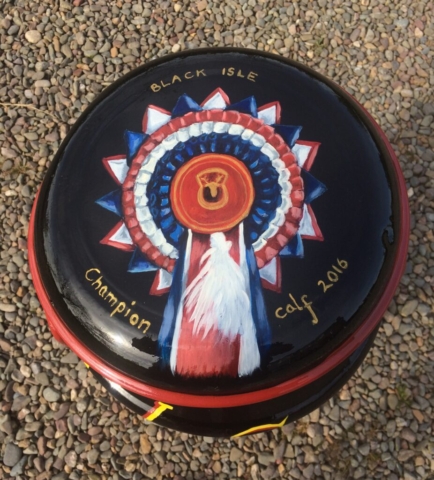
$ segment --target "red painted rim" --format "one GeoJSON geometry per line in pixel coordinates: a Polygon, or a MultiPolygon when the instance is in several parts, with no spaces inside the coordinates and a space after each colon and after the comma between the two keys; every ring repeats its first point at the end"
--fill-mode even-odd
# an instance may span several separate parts
{"type": "Polygon", "coordinates": [[[396,156],[386,136],[369,113],[353,98],[334,83],[327,81],[328,85],[341,90],[344,97],[350,98],[360,108],[361,112],[370,122],[377,136],[381,140],[389,155],[397,184],[396,188],[399,204],[399,243],[397,247],[395,263],[379,300],[364,323],[342,344],[319,364],[307,372],[277,385],[265,389],[233,395],[196,395],[180,393],[151,386],[129,377],[117,370],[82,344],[61,319],[53,305],[43,283],[37,263],[34,243],[35,233],[35,219],[39,196],[36,197],[31,214],[28,237],[29,249],[29,265],[36,291],[46,315],[49,327],[54,337],[65,344],[93,369],[105,378],[136,394],[152,399],[175,405],[198,408],[227,408],[259,403],[279,397],[299,389],[315,381],[335,368],[349,357],[369,336],[377,326],[393,297],[405,268],[408,248],[410,219],[406,185],[396,156]]]}

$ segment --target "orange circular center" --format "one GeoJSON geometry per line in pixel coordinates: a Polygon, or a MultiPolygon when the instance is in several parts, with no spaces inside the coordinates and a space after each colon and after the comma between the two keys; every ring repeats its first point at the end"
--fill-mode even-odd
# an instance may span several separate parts
{"type": "Polygon", "coordinates": [[[231,156],[227,155],[210,153],[198,156],[189,161],[179,169],[173,180],[170,193],[170,197],[173,211],[179,222],[196,233],[204,233],[208,234],[221,231],[227,231],[240,223],[248,215],[254,199],[254,190],[252,181],[249,171],[242,162],[231,156]]]}

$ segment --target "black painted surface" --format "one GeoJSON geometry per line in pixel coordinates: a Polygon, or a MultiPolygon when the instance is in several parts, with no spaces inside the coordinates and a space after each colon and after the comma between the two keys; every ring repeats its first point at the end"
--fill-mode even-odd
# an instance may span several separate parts
{"type": "MultiPolygon", "coordinates": [[[[229,437],[246,431],[254,427],[279,424],[283,421],[289,423],[302,417],[320,406],[346,383],[360,365],[368,352],[375,338],[378,329],[376,329],[365,342],[342,363],[322,377],[303,388],[268,401],[236,408],[214,409],[181,407],[174,404],[172,410],[167,409],[153,420],[158,425],[193,434],[201,435],[229,437]]],[[[96,378],[121,402],[140,415],[144,415],[154,407],[155,401],[127,392],[127,396],[117,390],[108,382],[96,372],[92,371],[96,378]]]]}
{"type": "Polygon", "coordinates": [[[165,389],[194,393],[236,393],[255,390],[281,382],[309,369],[344,341],[366,318],[378,300],[389,277],[396,253],[397,235],[398,204],[391,191],[394,182],[388,158],[363,115],[347,98],[320,81],[308,69],[249,53],[206,53],[196,52],[150,67],[145,66],[110,88],[93,108],[79,120],[72,136],[63,144],[55,162],[54,177],[48,176],[41,192],[36,240],[38,260],[44,283],[62,319],[85,345],[127,375],[165,389]],[[304,259],[282,258],[282,294],[263,289],[273,339],[269,357],[265,359],[264,367],[250,376],[238,379],[218,378],[203,380],[181,380],[159,366],[156,341],[167,296],[149,296],[155,272],[134,274],[126,272],[131,254],[98,243],[119,220],[116,216],[95,204],[95,200],[117,187],[101,163],[103,157],[126,153],[123,135],[125,130],[140,131],[143,114],[150,103],[171,111],[181,93],[186,93],[200,104],[217,86],[223,88],[233,103],[251,95],[255,95],[258,106],[278,100],[282,107],[282,123],[304,126],[299,139],[322,142],[311,173],[328,187],[328,192],[311,203],[324,237],[324,242],[304,241],[304,259]],[[109,316],[112,310],[85,278],[85,272],[91,268],[101,269],[104,284],[125,303],[136,301],[134,312],[152,323],[145,337],[122,316],[109,316]],[[298,300],[305,294],[312,304],[319,321],[315,326],[307,310],[297,311],[283,319],[276,318],[275,310],[288,304],[290,293],[298,300]],[[166,87],[154,93],[149,85],[201,68],[206,75],[166,87]],[[339,258],[348,262],[348,267],[333,286],[324,293],[318,281],[327,281],[327,273],[339,258]],[[234,66],[246,76],[251,71],[256,72],[255,82],[236,76],[228,77],[221,74],[223,68],[234,66]]]}

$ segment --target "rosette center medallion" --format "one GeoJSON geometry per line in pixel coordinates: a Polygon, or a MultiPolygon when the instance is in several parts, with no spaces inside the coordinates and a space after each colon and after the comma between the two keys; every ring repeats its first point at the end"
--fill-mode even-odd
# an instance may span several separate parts
{"type": "Polygon", "coordinates": [[[184,225],[195,232],[205,234],[228,231],[247,217],[254,199],[254,193],[253,184],[248,169],[237,159],[228,155],[214,154],[204,154],[193,159],[180,168],[174,178],[170,196],[175,217],[184,225]]]}

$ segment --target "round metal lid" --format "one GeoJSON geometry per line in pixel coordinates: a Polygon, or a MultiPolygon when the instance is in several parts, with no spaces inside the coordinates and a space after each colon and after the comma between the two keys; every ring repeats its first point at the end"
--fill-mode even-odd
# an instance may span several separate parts
{"type": "Polygon", "coordinates": [[[197,50],[151,62],[127,75],[106,90],[81,117],[59,151],[41,189],[31,222],[31,271],[53,332],[100,374],[139,394],[188,406],[231,406],[251,403],[292,391],[325,373],[348,357],[371,334],[391,299],[404,267],[408,233],[408,211],[405,188],[394,153],[374,121],[351,97],[333,83],[298,63],[250,50],[197,50]]]}

